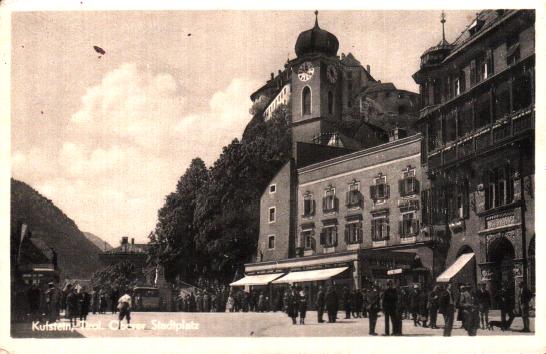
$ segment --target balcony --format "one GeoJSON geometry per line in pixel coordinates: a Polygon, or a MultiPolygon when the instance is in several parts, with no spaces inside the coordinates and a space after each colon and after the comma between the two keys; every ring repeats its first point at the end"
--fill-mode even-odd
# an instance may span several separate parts
{"type": "Polygon", "coordinates": [[[464,136],[444,147],[436,150],[428,155],[428,163],[429,169],[434,170],[459,160],[469,158],[479,154],[493,147],[498,144],[501,144],[524,133],[534,130],[535,110],[534,105],[518,111],[517,111],[486,127],[470,135],[464,136]]]}

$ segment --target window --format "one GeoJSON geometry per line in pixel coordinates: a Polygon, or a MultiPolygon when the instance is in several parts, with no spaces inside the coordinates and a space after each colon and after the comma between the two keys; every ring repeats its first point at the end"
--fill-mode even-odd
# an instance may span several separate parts
{"type": "Polygon", "coordinates": [[[454,111],[450,111],[445,117],[444,137],[446,142],[454,141],[457,137],[456,115],[454,111]]]}
{"type": "Polygon", "coordinates": [[[273,235],[269,236],[268,237],[268,249],[274,249],[275,247],[275,236],[273,235]]]}
{"type": "Polygon", "coordinates": [[[510,112],[510,100],[509,83],[506,81],[501,83],[495,87],[494,95],[495,99],[495,119],[498,120],[510,112]]]}
{"type": "Polygon", "coordinates": [[[515,64],[520,59],[519,40],[519,34],[517,33],[509,36],[508,37],[506,41],[506,61],[508,66],[515,64]]]}
{"type": "Polygon", "coordinates": [[[528,107],[532,102],[533,97],[532,90],[532,81],[528,72],[522,72],[517,72],[513,82],[513,110],[516,111],[528,107]]]}
{"type": "Polygon", "coordinates": [[[325,226],[322,231],[320,235],[320,242],[323,247],[333,247],[337,246],[337,227],[333,225],[331,226],[325,226]]]}
{"type": "Polygon", "coordinates": [[[314,236],[314,229],[304,229],[300,234],[300,238],[298,241],[298,248],[302,248],[307,250],[316,248],[315,247],[314,236]]]}
{"type": "Polygon", "coordinates": [[[302,95],[302,115],[311,114],[311,92],[310,88],[307,86],[303,88],[302,95]]]}
{"type": "Polygon", "coordinates": [[[463,105],[459,107],[458,116],[458,136],[463,136],[468,133],[472,131],[472,103],[469,101],[463,104],[463,105]]]}
{"type": "Polygon", "coordinates": [[[303,203],[303,215],[304,217],[311,216],[315,214],[315,202],[313,199],[313,195],[309,193],[305,193],[307,194],[304,194],[303,203]]]}
{"type": "Polygon", "coordinates": [[[399,229],[400,237],[408,237],[415,236],[419,231],[419,222],[416,218],[415,212],[410,212],[408,213],[402,214],[402,219],[399,224],[399,229]]]}
{"type": "Polygon", "coordinates": [[[363,237],[362,222],[354,222],[346,224],[345,235],[345,240],[346,244],[355,244],[362,243],[363,237]]]}
{"type": "Polygon", "coordinates": [[[479,75],[477,71],[477,64],[476,60],[471,60],[470,65],[470,84],[473,85],[481,80],[479,80],[479,75]]]}
{"type": "Polygon", "coordinates": [[[353,85],[352,87],[352,82],[349,82],[348,85],[348,92],[347,97],[348,101],[347,102],[348,107],[352,107],[352,91],[353,85]]]}
{"type": "Polygon", "coordinates": [[[508,166],[503,167],[499,167],[489,171],[486,175],[484,180],[485,194],[485,210],[511,203],[514,197],[514,182],[512,176],[512,169],[508,166]]]}
{"type": "Polygon", "coordinates": [[[457,96],[461,94],[461,82],[459,78],[457,78],[456,80],[455,78],[454,84],[455,92],[455,96],[457,96]]]}
{"type": "Polygon", "coordinates": [[[276,221],[276,209],[275,207],[271,207],[270,209],[269,207],[269,223],[272,223],[276,221]]]}
{"type": "Polygon", "coordinates": [[[477,97],[475,107],[475,123],[476,127],[481,127],[485,126],[490,123],[491,119],[491,98],[489,92],[484,92],[477,97]]]}
{"type": "Polygon", "coordinates": [[[346,206],[350,208],[358,208],[358,207],[362,208],[363,206],[363,197],[359,190],[359,183],[355,181],[353,183],[349,185],[349,191],[347,192],[346,199],[346,206]]]}
{"type": "Polygon", "coordinates": [[[329,114],[333,114],[334,112],[334,99],[333,94],[330,90],[328,93],[328,110],[329,114]]]}
{"type": "Polygon", "coordinates": [[[469,217],[469,191],[468,182],[465,178],[465,180],[458,182],[450,184],[447,189],[448,209],[448,217],[449,221],[465,219],[469,217]]]}
{"type": "Polygon", "coordinates": [[[408,169],[403,173],[403,179],[399,180],[399,192],[401,197],[417,194],[419,193],[419,182],[415,176],[415,169],[408,169]]]}
{"type": "Polygon", "coordinates": [[[387,214],[380,214],[378,215],[373,215],[372,218],[371,231],[372,237],[372,241],[381,241],[389,239],[389,222],[387,214]]]}
{"type": "Polygon", "coordinates": [[[273,184],[269,186],[269,193],[272,194],[276,192],[276,184],[273,184]]]}
{"type": "Polygon", "coordinates": [[[374,179],[374,183],[370,187],[370,195],[372,200],[376,203],[381,202],[389,198],[389,194],[390,188],[386,181],[386,176],[380,175],[374,179]]]}
{"type": "Polygon", "coordinates": [[[327,213],[336,212],[338,209],[338,200],[335,195],[335,189],[330,187],[330,188],[325,191],[325,195],[323,198],[323,212],[327,213]]]}

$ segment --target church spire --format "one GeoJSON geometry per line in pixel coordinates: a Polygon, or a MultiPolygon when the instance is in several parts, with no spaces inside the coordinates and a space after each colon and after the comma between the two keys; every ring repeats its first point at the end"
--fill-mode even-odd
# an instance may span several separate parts
{"type": "Polygon", "coordinates": [[[319,27],[318,24],[318,10],[315,10],[315,18],[316,16],[315,21],[315,27],[319,27]]]}
{"type": "Polygon", "coordinates": [[[446,18],[445,13],[446,12],[442,11],[441,16],[441,21],[440,21],[442,25],[442,39],[441,43],[443,44],[448,42],[446,40],[445,37],[445,26],[446,18]]]}

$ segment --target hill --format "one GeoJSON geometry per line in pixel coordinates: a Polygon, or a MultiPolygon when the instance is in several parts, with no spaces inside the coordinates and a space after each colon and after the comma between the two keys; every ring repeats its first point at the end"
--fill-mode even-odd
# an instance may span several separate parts
{"type": "Polygon", "coordinates": [[[84,236],[102,251],[107,251],[113,248],[110,244],[105,241],[98,236],[94,235],[93,233],[87,232],[83,232],[84,236]]]}
{"type": "Polygon", "coordinates": [[[79,230],[75,222],[54,205],[52,201],[43,196],[27,184],[11,178],[11,226],[13,230],[20,221],[27,224],[32,232],[33,237],[42,239],[46,244],[57,252],[57,259],[62,278],[76,278],[85,279],[90,278],[92,273],[101,268],[98,256],[101,249],[96,246],[79,230]]]}

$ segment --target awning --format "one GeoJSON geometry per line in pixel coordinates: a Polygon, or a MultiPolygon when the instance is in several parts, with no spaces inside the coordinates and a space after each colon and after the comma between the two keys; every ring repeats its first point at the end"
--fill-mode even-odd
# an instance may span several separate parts
{"type": "Polygon", "coordinates": [[[230,286],[235,286],[256,285],[265,285],[278,278],[285,273],[274,273],[271,274],[248,275],[230,284],[230,286]]]}
{"type": "Polygon", "coordinates": [[[334,276],[348,269],[348,267],[340,267],[338,268],[321,269],[315,270],[303,271],[291,272],[279,279],[272,282],[274,283],[291,283],[312,281],[316,281],[329,279],[334,276]]]}
{"type": "Polygon", "coordinates": [[[461,271],[466,264],[474,257],[474,253],[466,253],[459,256],[455,262],[440,275],[436,278],[437,282],[449,282],[457,273],[461,271]]]}

